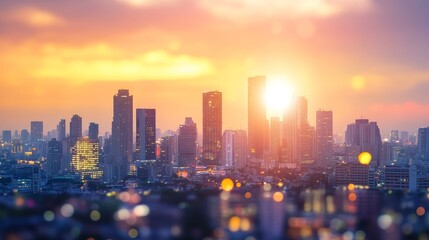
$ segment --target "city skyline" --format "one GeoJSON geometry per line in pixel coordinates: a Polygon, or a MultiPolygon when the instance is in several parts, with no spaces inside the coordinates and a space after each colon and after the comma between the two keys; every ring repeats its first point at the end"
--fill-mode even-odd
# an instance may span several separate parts
{"type": "Polygon", "coordinates": [[[309,123],[314,126],[316,109],[329,109],[336,113],[334,132],[343,132],[350,121],[361,116],[378,121],[384,136],[394,128],[414,132],[421,126],[428,125],[429,107],[426,96],[428,75],[427,71],[428,41],[426,13],[429,3],[420,1],[344,1],[334,4],[324,0],[306,5],[307,0],[295,5],[289,1],[277,2],[270,6],[258,1],[250,3],[242,0],[237,0],[237,5],[223,2],[203,3],[196,1],[141,1],[111,0],[77,4],[67,1],[60,5],[52,5],[42,1],[8,1],[0,3],[0,33],[2,37],[0,65],[5,70],[0,73],[0,107],[3,117],[0,124],[5,129],[29,129],[28,120],[43,120],[46,129],[54,129],[59,119],[68,119],[76,113],[83,117],[85,127],[91,121],[99,123],[101,132],[108,132],[112,110],[107,100],[119,88],[131,89],[137,105],[157,109],[160,129],[175,129],[185,116],[193,116],[198,126],[202,126],[201,104],[198,100],[202,92],[217,90],[223,92],[225,129],[246,129],[247,120],[234,118],[234,114],[247,115],[246,81],[249,76],[265,75],[269,78],[284,77],[295,90],[296,95],[306,97],[309,102],[309,123]],[[87,9],[99,9],[94,12],[87,9]]]}

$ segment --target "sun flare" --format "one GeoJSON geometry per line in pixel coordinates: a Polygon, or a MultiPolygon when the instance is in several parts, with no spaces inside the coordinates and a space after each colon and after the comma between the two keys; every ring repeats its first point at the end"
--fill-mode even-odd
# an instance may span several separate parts
{"type": "Polygon", "coordinates": [[[269,117],[277,116],[281,116],[282,114],[292,103],[294,95],[294,91],[292,87],[285,78],[274,78],[268,79],[266,88],[265,97],[266,104],[268,115],[269,117]]]}

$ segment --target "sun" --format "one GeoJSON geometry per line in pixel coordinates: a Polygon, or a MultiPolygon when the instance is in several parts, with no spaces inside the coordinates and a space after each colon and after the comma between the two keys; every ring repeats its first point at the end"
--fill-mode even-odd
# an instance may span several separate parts
{"type": "Polygon", "coordinates": [[[268,79],[266,87],[265,98],[268,116],[272,117],[277,116],[281,116],[284,111],[292,104],[294,96],[294,91],[291,85],[287,82],[285,78],[276,77],[268,79]]]}

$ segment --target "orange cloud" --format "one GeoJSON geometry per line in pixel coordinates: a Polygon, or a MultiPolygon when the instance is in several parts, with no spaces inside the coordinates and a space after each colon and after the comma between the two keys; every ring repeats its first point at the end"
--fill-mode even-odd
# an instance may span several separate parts
{"type": "Polygon", "coordinates": [[[14,76],[15,79],[20,78],[41,79],[66,80],[72,82],[101,81],[109,81],[168,80],[193,78],[211,74],[213,71],[213,67],[210,61],[205,58],[197,57],[185,54],[178,54],[174,55],[165,50],[155,50],[139,53],[126,52],[106,44],[100,43],[79,48],[63,46],[51,44],[46,44],[39,47],[32,44],[25,44],[19,47],[10,47],[0,58],[0,64],[9,69],[15,68],[26,69],[22,76],[14,76]]]}
{"type": "Polygon", "coordinates": [[[24,8],[20,8],[13,11],[9,14],[6,17],[10,20],[18,22],[34,27],[41,27],[56,26],[64,24],[65,22],[64,20],[52,13],[41,9],[30,7],[26,7],[24,8]]]}

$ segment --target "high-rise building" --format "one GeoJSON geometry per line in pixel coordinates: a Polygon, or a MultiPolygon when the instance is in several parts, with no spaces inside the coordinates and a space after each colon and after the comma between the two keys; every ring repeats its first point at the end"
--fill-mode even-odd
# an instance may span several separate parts
{"type": "Polygon", "coordinates": [[[88,135],[89,139],[94,140],[98,140],[99,134],[99,125],[97,123],[91,122],[89,126],[88,135]]]}
{"type": "Polygon", "coordinates": [[[41,121],[32,121],[31,124],[31,140],[32,144],[36,144],[39,141],[43,140],[43,122],[41,121]]]}
{"type": "Polygon", "coordinates": [[[29,138],[30,135],[27,129],[22,129],[21,132],[21,140],[23,143],[27,143],[30,139],[29,138]]]}
{"type": "Polygon", "coordinates": [[[46,170],[47,176],[54,176],[59,174],[61,170],[62,154],[62,145],[61,141],[58,141],[54,138],[49,141],[48,145],[47,162],[46,170]]]}
{"type": "Polygon", "coordinates": [[[333,156],[333,112],[331,111],[318,110],[316,113],[316,157],[319,164],[330,164],[333,156]]]}
{"type": "Polygon", "coordinates": [[[99,147],[98,140],[96,141],[91,140],[86,137],[78,140],[75,145],[72,149],[72,153],[71,170],[76,173],[80,173],[81,179],[85,181],[88,180],[98,179],[102,177],[103,173],[99,167],[99,147]]]}
{"type": "Polygon", "coordinates": [[[3,130],[2,134],[2,138],[3,142],[10,143],[12,143],[12,132],[9,130],[3,130]]]}
{"type": "Polygon", "coordinates": [[[167,136],[161,137],[160,148],[160,157],[159,159],[162,164],[169,165],[173,165],[175,161],[175,158],[177,158],[177,137],[178,136],[175,135],[171,136],[167,136]]]}
{"type": "Polygon", "coordinates": [[[250,152],[250,156],[257,158],[255,159],[263,160],[264,152],[266,148],[266,143],[267,139],[266,132],[266,123],[267,125],[266,116],[266,104],[264,98],[266,86],[266,76],[255,76],[253,77],[249,77],[248,82],[248,145],[250,152]]]}
{"type": "Polygon", "coordinates": [[[191,117],[186,117],[184,125],[180,125],[179,129],[178,140],[178,167],[196,167],[196,153],[197,131],[197,127],[195,121],[194,123],[191,117]]]}
{"type": "Polygon", "coordinates": [[[65,119],[61,119],[58,125],[57,124],[57,129],[58,141],[62,142],[61,141],[65,138],[66,138],[66,121],[65,119]]]}
{"type": "Polygon", "coordinates": [[[429,162],[429,127],[425,127],[427,128],[419,128],[418,133],[418,137],[417,146],[419,158],[425,162],[429,162]]]}
{"type": "Polygon", "coordinates": [[[118,181],[123,179],[129,172],[129,165],[132,161],[133,139],[132,141],[133,133],[133,96],[129,94],[129,90],[119,89],[117,94],[113,98],[113,107],[112,136],[112,161],[113,159],[112,179],[118,181]]]}
{"type": "Polygon", "coordinates": [[[136,109],[136,154],[138,160],[155,160],[156,158],[156,109],[136,109]]]}
{"type": "Polygon", "coordinates": [[[270,121],[270,146],[271,158],[276,162],[278,162],[280,157],[281,140],[280,129],[280,118],[278,117],[272,117],[270,121]]]}
{"type": "Polygon", "coordinates": [[[76,114],[72,116],[70,123],[70,136],[73,146],[76,142],[76,141],[82,137],[82,118],[78,115],[76,114]]]}
{"type": "Polygon", "coordinates": [[[223,145],[222,150],[223,148],[223,165],[227,167],[242,168],[246,165],[248,148],[247,147],[247,138],[246,131],[242,130],[225,130],[223,134],[223,142],[222,140],[223,145]]]}
{"type": "Polygon", "coordinates": [[[371,165],[378,166],[380,162],[381,158],[382,144],[380,132],[379,128],[376,122],[371,122],[367,119],[357,119],[354,124],[349,124],[345,135],[350,137],[347,141],[352,142],[349,145],[357,148],[357,154],[364,152],[368,152],[372,155],[371,165]]]}
{"type": "Polygon", "coordinates": [[[392,130],[390,134],[390,142],[396,144],[398,144],[400,142],[399,131],[397,130],[392,130]]]}
{"type": "Polygon", "coordinates": [[[221,150],[222,146],[222,93],[217,91],[213,91],[209,92],[203,93],[203,164],[207,166],[213,166],[220,165],[221,158],[222,154],[221,150]]]}

